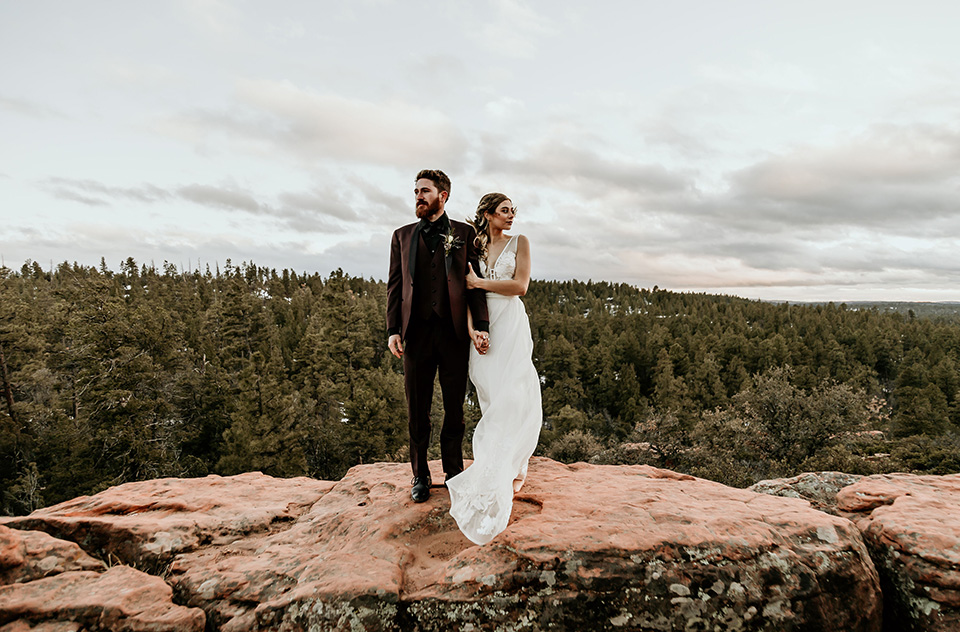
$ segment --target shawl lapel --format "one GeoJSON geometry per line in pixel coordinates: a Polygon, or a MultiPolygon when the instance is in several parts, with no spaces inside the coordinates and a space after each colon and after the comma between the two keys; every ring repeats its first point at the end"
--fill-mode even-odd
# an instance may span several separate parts
{"type": "Polygon", "coordinates": [[[419,221],[414,227],[409,250],[409,257],[408,268],[410,271],[410,281],[413,286],[414,276],[415,278],[417,257],[421,228],[419,221]]]}

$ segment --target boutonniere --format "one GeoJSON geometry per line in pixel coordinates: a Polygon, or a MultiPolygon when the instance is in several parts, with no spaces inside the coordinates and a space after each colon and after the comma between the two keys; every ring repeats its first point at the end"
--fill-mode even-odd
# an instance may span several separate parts
{"type": "Polygon", "coordinates": [[[445,255],[449,256],[453,250],[460,248],[464,242],[451,231],[446,234],[444,238],[443,245],[445,251],[445,255]]]}

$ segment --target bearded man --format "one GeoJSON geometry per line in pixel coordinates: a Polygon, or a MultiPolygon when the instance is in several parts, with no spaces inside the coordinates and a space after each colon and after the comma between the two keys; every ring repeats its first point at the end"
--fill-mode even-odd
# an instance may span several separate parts
{"type": "Polygon", "coordinates": [[[403,360],[410,440],[410,456],[413,473],[412,499],[417,503],[428,500],[432,482],[427,458],[431,429],[430,413],[435,376],[439,375],[444,412],[440,435],[441,461],[446,481],[463,471],[462,441],[464,434],[463,406],[467,386],[469,351],[471,341],[483,353],[488,343],[488,318],[485,293],[478,289],[468,290],[466,282],[468,264],[479,271],[475,229],[468,224],[450,220],[444,209],[450,194],[450,179],[440,170],[423,170],[417,174],[415,182],[415,208],[418,222],[401,227],[394,232],[391,243],[386,315],[389,351],[403,360]],[[477,338],[472,340],[468,332],[467,312],[469,308],[477,338]]]}

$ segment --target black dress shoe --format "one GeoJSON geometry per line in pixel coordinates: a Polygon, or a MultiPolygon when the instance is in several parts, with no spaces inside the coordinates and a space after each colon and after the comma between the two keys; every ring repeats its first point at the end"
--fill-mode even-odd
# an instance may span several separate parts
{"type": "Polygon", "coordinates": [[[417,503],[421,503],[427,500],[430,494],[429,490],[431,483],[430,477],[424,477],[422,476],[413,478],[413,486],[411,492],[412,499],[417,503]]]}

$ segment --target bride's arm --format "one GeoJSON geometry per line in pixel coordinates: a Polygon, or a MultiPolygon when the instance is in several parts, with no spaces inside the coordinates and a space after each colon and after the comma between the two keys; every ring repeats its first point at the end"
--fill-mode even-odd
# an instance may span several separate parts
{"type": "Polygon", "coordinates": [[[468,271],[468,286],[477,288],[507,296],[524,296],[529,285],[531,270],[531,260],[529,242],[524,235],[519,235],[517,239],[517,259],[514,280],[495,280],[478,277],[472,274],[472,270],[468,271]]]}

